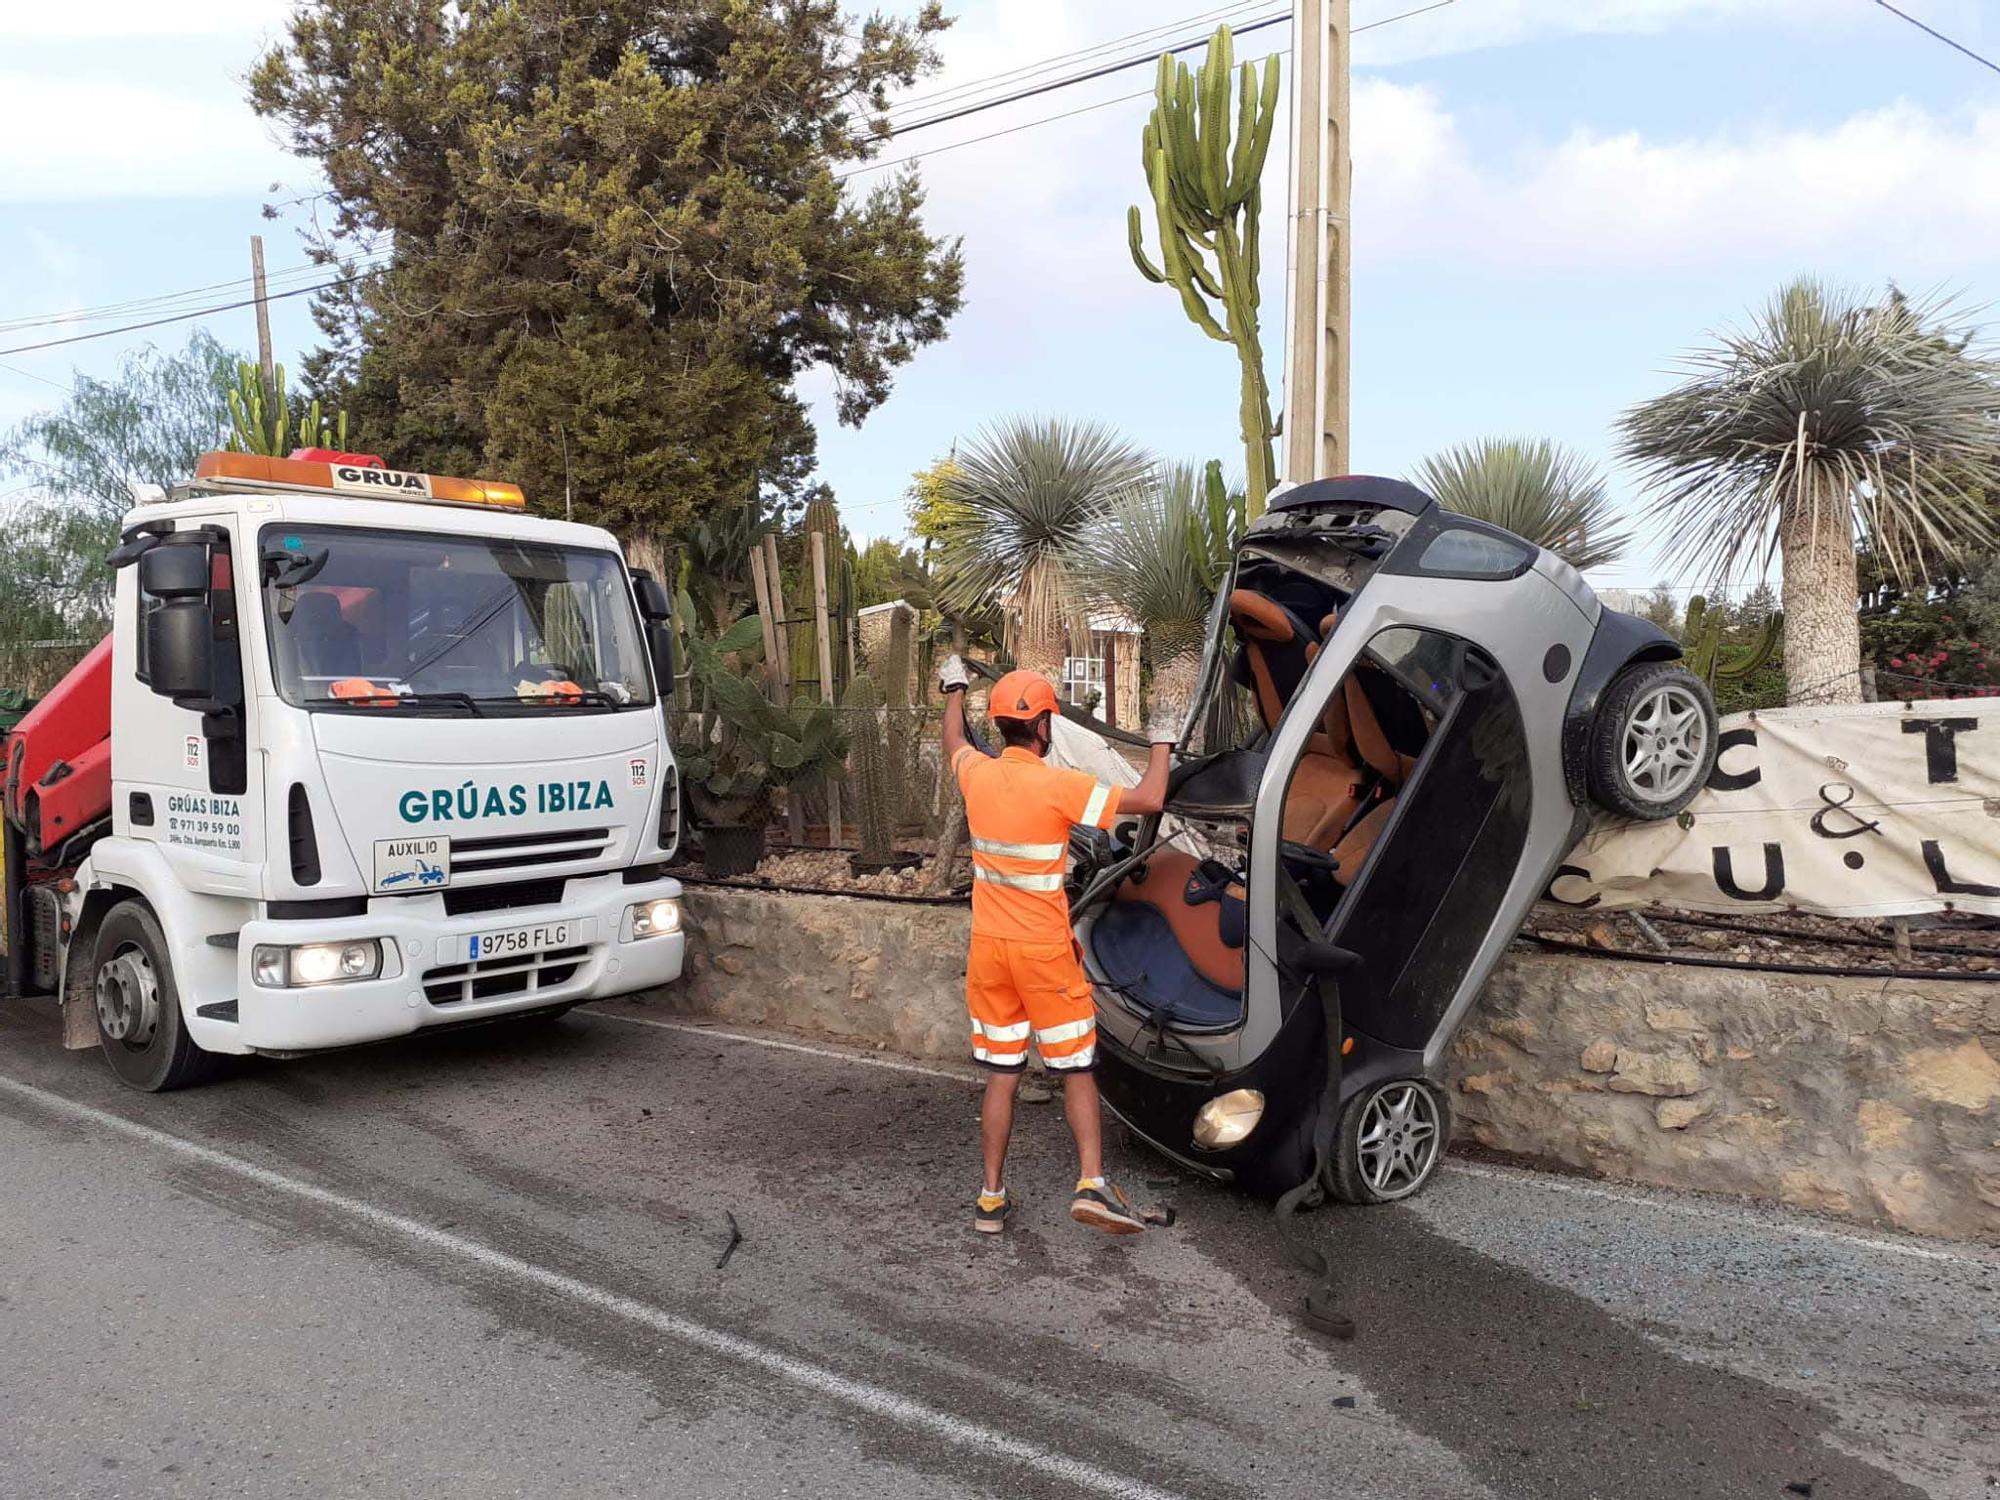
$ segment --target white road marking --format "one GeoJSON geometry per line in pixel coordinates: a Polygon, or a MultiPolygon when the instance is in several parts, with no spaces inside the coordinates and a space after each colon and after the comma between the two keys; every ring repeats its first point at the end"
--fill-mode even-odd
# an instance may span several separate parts
{"type": "Polygon", "coordinates": [[[756,1046],[963,1083],[982,1083],[983,1077],[971,1067],[960,1070],[876,1056],[861,1052],[722,1029],[708,1025],[635,1016],[585,1007],[582,1014],[629,1024],[705,1037],[722,1038],[756,1046]]]}
{"type": "MultiPolygon", "coordinates": [[[[1790,1217],[1780,1225],[1750,1206],[1741,1210],[1657,1196],[1647,1191],[1579,1181],[1533,1171],[1453,1160],[1445,1163],[1444,1171],[1530,1190],[1596,1199],[1726,1224],[1742,1229],[1818,1239],[1857,1248],[1927,1261],[1989,1266],[2000,1264],[2000,1257],[1846,1231],[1790,1217]]],[[[718,1037],[761,1047],[974,1084],[984,1081],[974,1069],[961,1071],[884,1058],[836,1048],[682,1022],[654,1020],[592,1009],[583,1013],[614,1020],[708,1037],[718,1037]]]]}
{"type": "Polygon", "coordinates": [[[680,1343],[770,1374],[863,1412],[901,1424],[987,1456],[1006,1459],[1078,1489],[1125,1500],[1183,1500],[1179,1496],[898,1393],[519,1258],[461,1236],[26,1083],[0,1076],[0,1091],[31,1101],[45,1110],[134,1139],[167,1154],[186,1159],[363,1222],[376,1229],[650,1329],[680,1343]]]}

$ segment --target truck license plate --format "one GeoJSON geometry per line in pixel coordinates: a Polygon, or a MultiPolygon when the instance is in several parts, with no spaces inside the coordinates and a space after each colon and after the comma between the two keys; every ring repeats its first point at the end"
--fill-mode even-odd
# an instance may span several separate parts
{"type": "Polygon", "coordinates": [[[456,940],[447,939],[439,946],[454,942],[458,945],[454,956],[461,962],[478,962],[568,947],[575,943],[578,924],[573,921],[556,921],[534,925],[472,934],[456,940]]]}

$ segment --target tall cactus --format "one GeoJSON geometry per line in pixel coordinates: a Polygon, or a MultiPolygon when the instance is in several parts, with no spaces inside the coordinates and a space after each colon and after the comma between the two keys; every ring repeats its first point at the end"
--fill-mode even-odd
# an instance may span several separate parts
{"type": "Polygon", "coordinates": [[[802,526],[804,542],[801,552],[801,582],[797,597],[802,603],[792,608],[793,615],[806,614],[806,623],[791,630],[793,680],[817,681],[819,674],[817,623],[812,614],[814,603],[809,536],[816,531],[824,535],[831,639],[829,643],[834,680],[828,687],[837,697],[846,679],[846,657],[842,631],[845,604],[853,595],[852,576],[842,541],[843,533],[836,504],[829,498],[816,498],[805,507],[802,526]]]}
{"type": "Polygon", "coordinates": [[[1740,653],[1724,659],[1724,612],[1719,608],[1711,609],[1704,595],[1691,596],[1684,616],[1688,668],[1713,688],[1717,681],[1748,677],[1768,664],[1783,639],[1783,615],[1777,611],[1766,617],[1755,636],[1740,653]]]}
{"type": "Polygon", "coordinates": [[[882,723],[882,697],[872,678],[865,672],[856,676],[842,699],[851,747],[852,771],[849,782],[859,826],[859,846],[853,862],[859,871],[879,870],[893,864],[897,811],[896,795],[882,723]]]}
{"type": "Polygon", "coordinates": [[[294,420],[285,387],[286,375],[283,365],[275,366],[274,388],[266,392],[258,366],[246,361],[239,361],[237,384],[225,392],[232,430],[226,444],[230,450],[280,458],[297,447],[318,446],[346,449],[348,438],[348,417],[344,411],[327,415],[316,398],[294,420]]]}
{"type": "Polygon", "coordinates": [[[1155,107],[1143,132],[1142,156],[1160,237],[1160,264],[1156,267],[1144,252],[1141,208],[1128,209],[1128,239],[1136,266],[1149,281],[1173,285],[1190,320],[1211,338],[1235,346],[1241,371],[1239,422],[1245,450],[1249,518],[1261,514],[1273,476],[1273,425],[1259,329],[1261,180],[1277,110],[1279,66],[1276,56],[1267,57],[1260,86],[1254,63],[1234,64],[1231,29],[1219,26],[1197,71],[1166,54],[1160,58],[1155,107]]]}

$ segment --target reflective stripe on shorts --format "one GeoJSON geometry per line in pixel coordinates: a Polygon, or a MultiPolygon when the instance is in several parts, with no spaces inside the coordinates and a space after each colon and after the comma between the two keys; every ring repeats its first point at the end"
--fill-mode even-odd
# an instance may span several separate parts
{"type": "Polygon", "coordinates": [[[1052,1071],[1072,1070],[1088,1068],[1094,1063],[1094,1044],[1067,1055],[1053,1056],[1044,1055],[1044,1065],[1052,1071]]]}
{"type": "Polygon", "coordinates": [[[998,1066],[1011,1066],[1025,1063],[1027,1054],[1025,1049],[1012,1052],[994,1052],[982,1047],[975,1047],[973,1051],[974,1059],[979,1062],[992,1064],[998,1066]]]}
{"type": "Polygon", "coordinates": [[[1027,1021],[1002,1026],[985,1023],[974,1017],[971,1023],[976,1034],[994,1043],[1023,1042],[1028,1038],[1031,1027],[1027,1021]]]}
{"type": "Polygon", "coordinates": [[[1071,1041],[1086,1036],[1094,1030],[1094,1020],[1086,1019],[1034,1031],[1036,1042],[1044,1046],[1071,1041]]]}

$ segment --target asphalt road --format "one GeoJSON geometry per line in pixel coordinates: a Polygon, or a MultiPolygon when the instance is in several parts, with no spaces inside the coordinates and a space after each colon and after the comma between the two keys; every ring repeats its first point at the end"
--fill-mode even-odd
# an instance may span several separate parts
{"type": "Polygon", "coordinates": [[[1338,1254],[1357,1338],[1330,1344],[1295,1318],[1305,1281],[1279,1254],[1266,1210],[1128,1149],[1112,1155],[1127,1184],[1179,1208],[1180,1226],[1121,1241],[1093,1235],[1066,1219],[1067,1143],[1055,1108],[1023,1110],[1012,1177],[1025,1202],[998,1241],[969,1231],[976,1097],[963,1076],[686,1027],[638,1006],[578,1014],[542,1029],[484,1029],[305,1061],[251,1064],[206,1089],[150,1098],[119,1090],[95,1053],[63,1054],[50,1010],[9,1005],[0,1026],[0,1497],[333,1496],[976,1496],[1760,1497],[2000,1497],[2000,1252],[1851,1233],[1821,1221],[1459,1163],[1409,1207],[1325,1212],[1308,1222],[1338,1254]],[[743,1239],[720,1267],[732,1214],[743,1239]]]}

